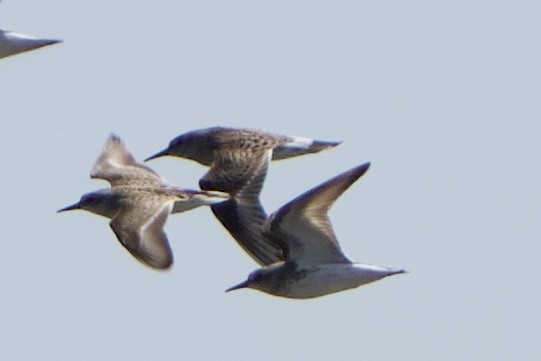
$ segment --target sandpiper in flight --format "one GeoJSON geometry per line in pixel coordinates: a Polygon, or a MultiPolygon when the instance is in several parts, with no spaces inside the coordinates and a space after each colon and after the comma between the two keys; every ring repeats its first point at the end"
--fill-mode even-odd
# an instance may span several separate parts
{"type": "Polygon", "coordinates": [[[282,207],[268,218],[263,227],[265,236],[283,247],[285,255],[285,261],[266,266],[251,273],[246,281],[228,289],[229,291],[247,287],[278,296],[299,299],[313,298],[357,287],[404,271],[373,265],[352,262],[343,254],[327,214],[334,201],[369,169],[369,162],[343,173],[306,192],[282,207]]]}
{"type": "Polygon", "coordinates": [[[172,140],[166,149],[146,159],[148,160],[168,155],[190,159],[211,168],[199,181],[200,189],[228,192],[232,197],[229,201],[210,206],[215,215],[248,254],[261,265],[267,265],[283,260],[281,247],[264,238],[261,233],[261,227],[267,216],[258,198],[265,179],[270,160],[283,159],[321,151],[337,145],[341,142],[319,141],[306,138],[278,135],[259,130],[213,127],[189,132],[181,135],[172,140]]]}
{"type": "Polygon", "coordinates": [[[158,269],[167,269],[172,265],[173,257],[166,235],[162,229],[169,214],[185,211],[203,205],[208,205],[229,200],[229,195],[222,192],[185,190],[170,185],[151,169],[136,162],[119,137],[111,135],[108,139],[103,150],[91,171],[91,178],[97,178],[106,180],[111,184],[111,188],[103,189],[83,195],[78,203],[72,205],[59,210],[59,212],[77,209],[82,209],[111,219],[110,226],[123,246],[139,260],[148,266],[158,269]]]}

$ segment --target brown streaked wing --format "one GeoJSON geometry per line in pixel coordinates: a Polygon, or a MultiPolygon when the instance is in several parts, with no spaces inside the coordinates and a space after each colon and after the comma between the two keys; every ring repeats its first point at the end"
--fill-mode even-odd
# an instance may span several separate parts
{"type": "Polygon", "coordinates": [[[200,188],[204,190],[214,190],[226,192],[234,194],[242,190],[247,182],[251,180],[261,169],[262,163],[266,161],[266,154],[269,150],[254,151],[253,149],[232,149],[226,150],[216,151],[214,156],[215,160],[207,173],[199,181],[200,188]]]}
{"type": "Polygon", "coordinates": [[[279,246],[265,238],[262,233],[262,225],[266,218],[266,214],[259,200],[259,196],[265,179],[272,152],[273,151],[269,149],[259,153],[256,157],[252,152],[252,157],[248,158],[243,156],[236,157],[234,163],[227,161],[219,164],[223,165],[217,171],[214,166],[200,181],[200,188],[206,190],[217,190],[229,192],[233,195],[230,200],[219,204],[212,205],[211,208],[216,217],[236,240],[241,247],[260,265],[268,265],[283,260],[283,253],[279,246]],[[232,167],[223,167],[224,163],[237,165],[232,167]]]}

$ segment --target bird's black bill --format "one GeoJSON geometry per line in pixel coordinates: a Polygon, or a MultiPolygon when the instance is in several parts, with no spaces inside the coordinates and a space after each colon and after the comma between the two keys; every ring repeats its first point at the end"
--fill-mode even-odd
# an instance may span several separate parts
{"type": "Polygon", "coordinates": [[[61,212],[73,210],[80,209],[80,205],[79,203],[75,203],[75,204],[65,207],[57,211],[57,212],[61,212]]]}
{"type": "Polygon", "coordinates": [[[225,292],[229,292],[235,290],[248,287],[248,281],[245,281],[241,283],[232,287],[228,288],[225,292]]]}
{"type": "Polygon", "coordinates": [[[168,149],[165,149],[149,157],[144,160],[145,162],[153,159],[168,155],[168,149]]]}

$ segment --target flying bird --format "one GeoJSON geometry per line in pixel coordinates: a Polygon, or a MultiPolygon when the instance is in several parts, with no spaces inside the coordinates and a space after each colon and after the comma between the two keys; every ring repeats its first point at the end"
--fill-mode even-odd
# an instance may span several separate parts
{"type": "Polygon", "coordinates": [[[211,169],[199,180],[200,189],[226,192],[231,194],[231,200],[217,204],[213,204],[211,208],[216,217],[237,241],[240,246],[260,265],[268,265],[284,259],[281,247],[262,236],[261,227],[267,216],[259,199],[270,161],[289,158],[315,152],[337,146],[341,142],[321,141],[307,138],[279,135],[259,130],[218,127],[213,127],[189,132],[181,135],[172,140],[167,148],[146,159],[145,161],[164,156],[174,156],[193,160],[211,169]]]}
{"type": "Polygon", "coordinates": [[[154,171],[144,165],[137,163],[132,155],[118,136],[112,134],[108,139],[99,157],[91,169],[91,178],[105,179],[111,184],[111,188],[103,189],[85,194],[81,197],[80,201],[70,206],[61,209],[57,212],[79,209],[85,210],[111,219],[110,226],[120,242],[130,253],[143,263],[153,268],[160,269],[167,269],[173,264],[173,255],[166,235],[163,228],[170,213],[179,213],[203,205],[215,204],[229,199],[229,195],[223,192],[187,190],[170,185],[154,171]]]}
{"type": "Polygon", "coordinates": [[[0,30],[0,58],[2,58],[39,48],[45,46],[55,44],[61,42],[61,40],[53,39],[48,39],[38,38],[31,36],[4,30],[0,30]]]}
{"type": "Polygon", "coordinates": [[[350,261],[343,253],[328,217],[328,211],[337,198],[368,170],[370,163],[365,163],[339,175],[306,192],[285,205],[269,217],[263,225],[264,236],[282,247],[285,257],[284,261],[265,266],[251,273],[246,281],[230,288],[227,291],[243,288],[251,288],[274,295],[288,298],[301,299],[313,298],[357,287],[404,271],[373,265],[364,264],[350,261]]]}

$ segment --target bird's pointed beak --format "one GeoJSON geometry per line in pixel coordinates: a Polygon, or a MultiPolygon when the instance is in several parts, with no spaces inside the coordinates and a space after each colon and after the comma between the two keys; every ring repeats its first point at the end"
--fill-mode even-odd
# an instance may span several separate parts
{"type": "Polygon", "coordinates": [[[144,160],[146,162],[153,159],[168,155],[169,153],[169,149],[165,149],[149,157],[144,160]]]}
{"type": "Polygon", "coordinates": [[[245,282],[239,283],[239,284],[229,288],[224,292],[229,292],[235,290],[243,288],[245,288],[249,287],[249,285],[248,281],[243,281],[245,282]]]}
{"type": "Polygon", "coordinates": [[[63,208],[58,210],[57,213],[67,211],[79,209],[81,208],[80,204],[79,202],[74,204],[63,208]]]}

